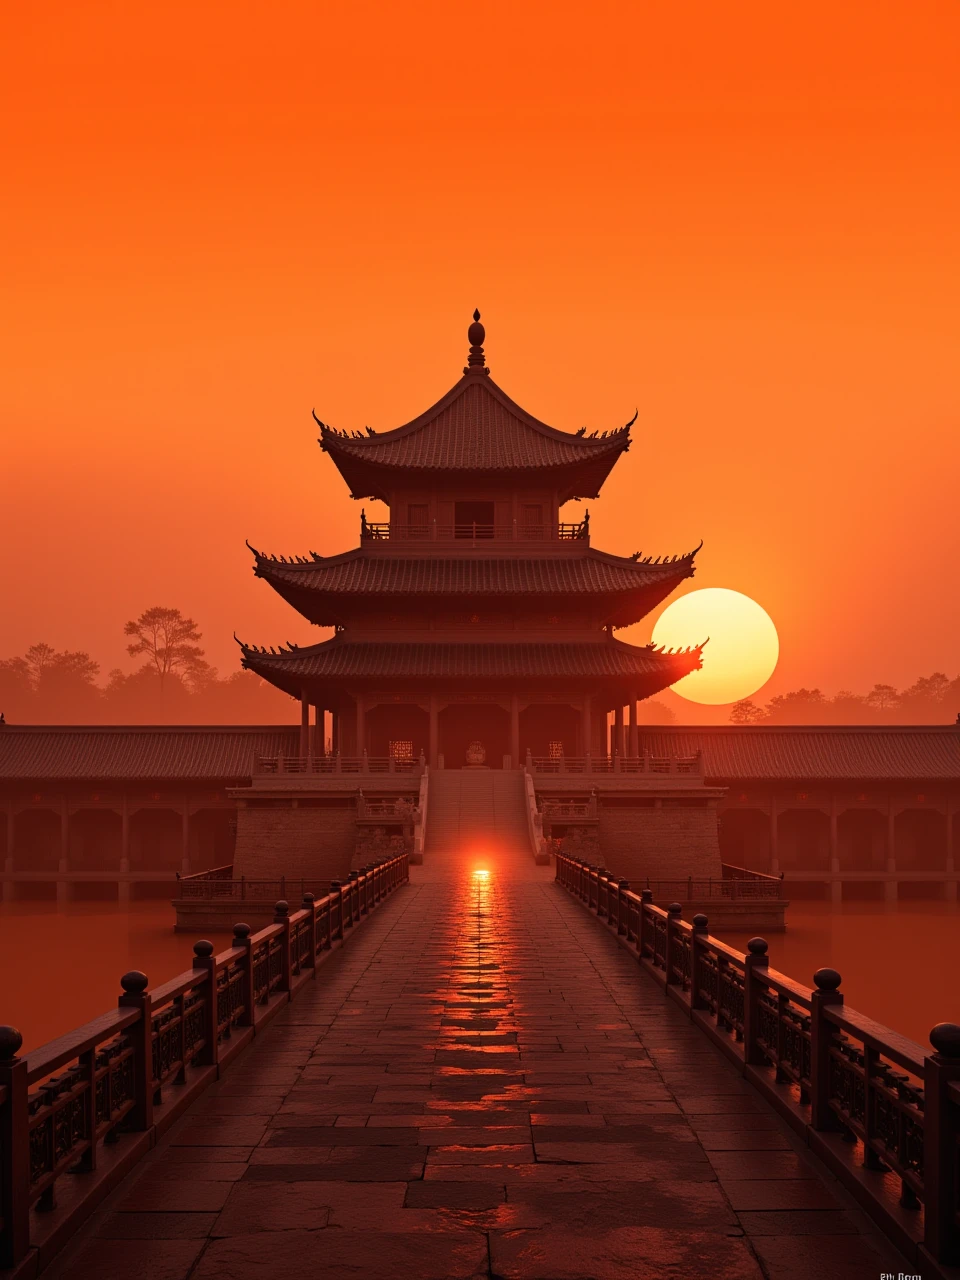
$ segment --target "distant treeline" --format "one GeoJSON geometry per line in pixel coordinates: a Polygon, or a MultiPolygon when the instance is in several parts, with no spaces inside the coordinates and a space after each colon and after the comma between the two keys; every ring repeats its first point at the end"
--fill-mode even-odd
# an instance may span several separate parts
{"type": "Polygon", "coordinates": [[[919,678],[906,689],[900,690],[888,684],[876,684],[869,692],[861,694],[843,690],[830,697],[817,688],[801,688],[772,698],[764,707],[748,699],[732,704],[730,722],[741,724],[931,724],[955,722],[960,714],[960,676],[952,680],[942,673],[936,672],[929,676],[919,678]]]}
{"type": "Polygon", "coordinates": [[[130,675],[116,668],[102,682],[100,665],[85,651],[57,651],[46,643],[33,644],[24,655],[0,660],[0,709],[8,723],[56,724],[179,723],[281,723],[291,720],[291,700],[251,672],[237,671],[224,678],[205,659],[196,622],[174,609],[156,606],[125,625],[124,634],[132,638],[127,647],[131,656],[145,658],[141,666],[130,675]]]}

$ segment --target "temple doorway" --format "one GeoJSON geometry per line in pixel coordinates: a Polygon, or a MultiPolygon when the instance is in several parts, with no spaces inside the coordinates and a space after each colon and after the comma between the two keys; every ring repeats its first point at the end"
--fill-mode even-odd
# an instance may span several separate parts
{"type": "Polygon", "coordinates": [[[502,768],[504,756],[510,753],[509,714],[505,708],[491,704],[451,704],[440,711],[438,719],[439,737],[439,752],[444,756],[444,768],[461,768],[468,764],[467,752],[472,742],[480,742],[485,750],[485,763],[487,767],[502,768]]]}
{"type": "Polygon", "coordinates": [[[366,740],[368,755],[375,757],[385,757],[392,756],[397,759],[417,758],[421,754],[428,757],[429,729],[429,717],[427,712],[419,706],[411,703],[383,704],[374,707],[366,714],[366,740]]]}

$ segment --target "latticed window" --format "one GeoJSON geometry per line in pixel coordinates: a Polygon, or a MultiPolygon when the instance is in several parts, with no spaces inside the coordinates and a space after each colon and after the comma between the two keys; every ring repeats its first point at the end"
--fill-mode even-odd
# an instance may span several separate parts
{"type": "Polygon", "coordinates": [[[552,741],[548,743],[548,758],[555,760],[562,758],[564,754],[563,741],[552,741]]]}
{"type": "Polygon", "coordinates": [[[396,760],[410,760],[413,756],[413,744],[412,740],[391,740],[389,743],[389,755],[396,760]]]}

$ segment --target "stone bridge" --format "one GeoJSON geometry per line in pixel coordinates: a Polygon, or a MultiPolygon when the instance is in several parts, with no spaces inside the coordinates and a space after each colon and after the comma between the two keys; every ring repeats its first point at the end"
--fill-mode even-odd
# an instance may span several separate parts
{"type": "MultiPolygon", "coordinates": [[[[894,1224],[814,1152],[807,1123],[797,1125],[750,1081],[733,1027],[727,1053],[648,970],[660,945],[654,937],[643,960],[643,925],[615,880],[583,887],[584,867],[538,868],[530,860],[503,867],[462,865],[443,874],[426,866],[388,870],[375,882],[289,915],[254,939],[238,928],[235,948],[218,957],[200,942],[195,972],[150,994],[136,974],[126,975],[120,1011],[72,1038],[19,1060],[8,1037],[0,1047],[0,1147],[5,1141],[4,1227],[9,1275],[88,1280],[245,1280],[275,1278],[597,1280],[663,1277],[745,1280],[952,1273],[923,1252],[920,1209],[892,1209],[894,1224]],[[36,1075],[76,1054],[47,1095],[28,1092],[36,1075]],[[83,1146],[82,1113],[112,1142],[83,1146]],[[37,1100],[25,1128],[14,1107],[25,1095],[37,1100]],[[121,1062],[130,1061],[135,1082],[120,1096],[121,1062]],[[32,1192],[16,1181],[28,1149],[32,1192]],[[55,1151],[44,1171],[38,1131],[55,1151]],[[72,1141],[78,1177],[63,1176],[72,1141]],[[217,987],[216,1008],[195,994],[217,987]],[[64,1138],[69,1115],[81,1128],[64,1138]]],[[[669,978],[680,921],[654,909],[669,978]]],[[[933,1231],[944,1259],[956,1243],[956,1222],[933,1231]]]]}

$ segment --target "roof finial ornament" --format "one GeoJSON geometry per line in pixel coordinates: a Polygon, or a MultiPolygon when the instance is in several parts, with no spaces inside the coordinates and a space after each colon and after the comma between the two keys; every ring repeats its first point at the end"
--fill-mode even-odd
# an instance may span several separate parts
{"type": "Polygon", "coordinates": [[[464,368],[464,373],[477,372],[489,376],[489,371],[485,366],[485,359],[483,345],[485,338],[485,328],[480,322],[480,311],[476,308],[473,315],[473,321],[468,330],[468,340],[470,344],[468,359],[468,366],[464,368]]]}

